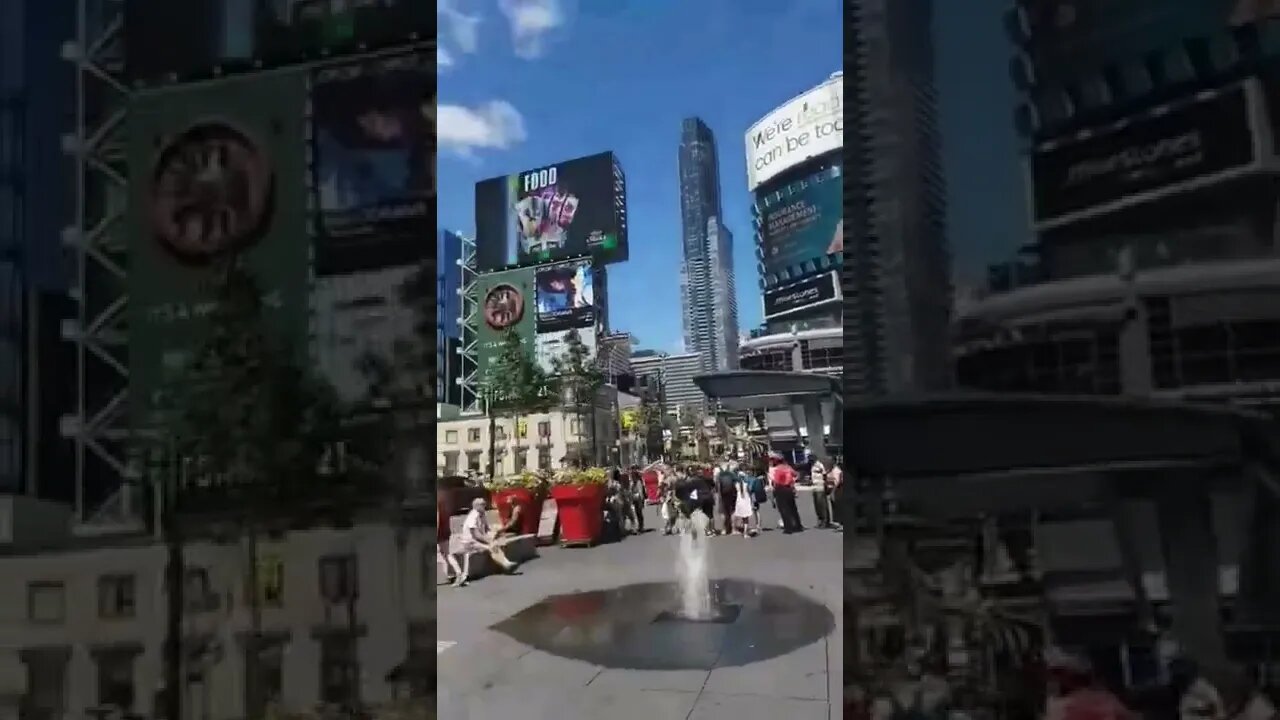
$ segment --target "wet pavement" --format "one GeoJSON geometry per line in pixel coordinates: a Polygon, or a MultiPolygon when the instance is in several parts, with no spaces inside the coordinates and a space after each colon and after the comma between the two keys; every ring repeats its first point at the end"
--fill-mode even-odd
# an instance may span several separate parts
{"type": "Polygon", "coordinates": [[[824,638],[835,628],[834,614],[821,604],[789,588],[738,579],[713,580],[711,584],[713,617],[698,622],[680,616],[680,587],[674,583],[643,583],[610,589],[552,596],[493,626],[495,630],[532,647],[557,656],[584,661],[607,668],[655,670],[711,669],[747,665],[792,652],[824,638]]]}
{"type": "MultiPolygon", "coordinates": [[[[724,537],[710,539],[709,576],[715,580],[720,608],[733,608],[718,623],[691,623],[671,615],[679,606],[675,583],[677,539],[652,532],[592,549],[547,548],[517,576],[484,578],[465,588],[438,588],[438,640],[456,643],[438,653],[439,717],[444,720],[516,717],[529,720],[736,719],[832,720],[839,717],[842,688],[842,534],[815,530],[788,537],[772,529],[756,538],[724,537]]],[[[807,497],[801,497],[801,514],[812,525],[813,511],[807,497]]],[[[777,516],[766,509],[765,527],[772,528],[777,516]]],[[[651,507],[648,522],[651,529],[659,522],[651,507]]]]}

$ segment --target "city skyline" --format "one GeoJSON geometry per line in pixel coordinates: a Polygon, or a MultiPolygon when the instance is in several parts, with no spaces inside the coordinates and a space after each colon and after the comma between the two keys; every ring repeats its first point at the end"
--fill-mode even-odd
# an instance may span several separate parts
{"type": "Polygon", "coordinates": [[[752,233],[743,136],[751,125],[779,105],[815,85],[840,67],[841,37],[828,29],[841,21],[839,6],[776,7],[765,3],[708,2],[682,7],[667,3],[609,9],[586,7],[542,37],[539,44],[515,46],[507,36],[516,26],[496,15],[442,16],[440,87],[440,228],[472,232],[475,181],[605,150],[615,151],[628,178],[631,260],[609,268],[612,328],[632,332],[643,346],[676,353],[683,347],[678,273],[682,262],[678,172],[674,151],[683,117],[701,116],[719,139],[725,226],[735,239],[734,265],[742,333],[760,324],[762,310],[752,233]],[[585,103],[598,110],[592,114],[572,111],[585,103]],[[751,88],[750,92],[720,93],[719,88],[751,88]],[[615,301],[620,297],[644,297],[644,303],[615,301]],[[695,78],[687,67],[705,68],[695,78]],[[767,32],[770,42],[751,40],[767,32]]]}

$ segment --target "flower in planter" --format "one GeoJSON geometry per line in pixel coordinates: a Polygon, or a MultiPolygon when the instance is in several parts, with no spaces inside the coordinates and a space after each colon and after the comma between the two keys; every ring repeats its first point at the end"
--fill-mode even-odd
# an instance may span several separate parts
{"type": "Polygon", "coordinates": [[[516,489],[524,489],[536,492],[540,490],[546,485],[547,481],[541,472],[527,470],[519,474],[512,475],[486,482],[484,487],[491,492],[497,492],[516,489]]]}
{"type": "Polygon", "coordinates": [[[580,469],[566,469],[557,472],[552,479],[552,484],[567,486],[602,485],[607,483],[609,474],[607,468],[595,467],[580,469]]]}

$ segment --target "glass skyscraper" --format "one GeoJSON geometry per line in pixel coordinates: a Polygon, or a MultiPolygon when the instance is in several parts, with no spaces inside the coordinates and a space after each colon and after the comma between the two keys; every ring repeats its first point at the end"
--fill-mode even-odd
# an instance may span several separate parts
{"type": "Polygon", "coordinates": [[[846,394],[855,396],[944,389],[951,381],[949,333],[951,299],[950,260],[945,224],[945,188],[941,165],[934,69],[932,0],[847,0],[846,21],[851,32],[847,34],[845,88],[852,127],[844,133],[845,253],[843,273],[846,394]]]}
{"type": "Polygon", "coordinates": [[[700,355],[704,372],[737,368],[738,318],[733,266],[733,238],[723,222],[717,145],[712,131],[700,118],[693,117],[683,120],[679,152],[683,261],[680,278],[685,352],[700,355]]]}
{"type": "Polygon", "coordinates": [[[463,389],[458,381],[462,377],[461,366],[463,359],[459,353],[462,342],[462,327],[459,321],[462,314],[462,301],[460,293],[462,287],[463,269],[461,265],[463,254],[463,242],[461,236],[451,231],[443,231],[439,234],[436,256],[436,275],[437,289],[436,324],[437,402],[461,406],[463,389]]]}

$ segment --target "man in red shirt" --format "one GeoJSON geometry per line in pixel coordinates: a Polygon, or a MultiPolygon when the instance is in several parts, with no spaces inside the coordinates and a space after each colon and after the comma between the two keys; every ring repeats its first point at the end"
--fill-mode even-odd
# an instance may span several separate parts
{"type": "Polygon", "coordinates": [[[770,453],[770,459],[771,467],[768,474],[769,484],[773,490],[775,502],[782,520],[784,534],[790,534],[803,530],[796,505],[796,493],[795,488],[797,473],[781,455],[776,453],[770,453]]]}

